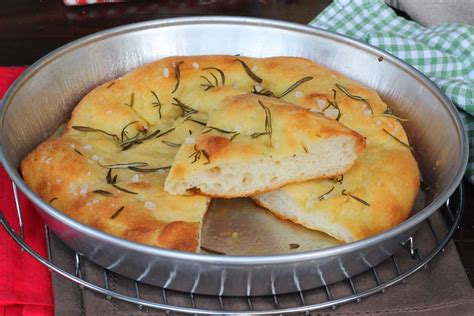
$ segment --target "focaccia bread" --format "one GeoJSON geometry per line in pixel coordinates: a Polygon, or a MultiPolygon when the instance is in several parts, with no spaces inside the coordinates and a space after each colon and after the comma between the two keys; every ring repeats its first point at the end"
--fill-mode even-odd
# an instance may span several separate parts
{"type": "Polygon", "coordinates": [[[277,99],[253,94],[245,94],[226,98],[221,102],[219,109],[210,111],[206,130],[180,147],[165,184],[165,191],[174,194],[184,194],[189,190],[197,191],[206,195],[229,198],[246,196],[275,189],[289,183],[304,181],[310,179],[335,177],[348,170],[363,151],[365,144],[364,138],[336,121],[277,99]]]}
{"type": "MultiPolygon", "coordinates": [[[[362,146],[360,134],[370,140],[369,147],[376,146],[381,150],[388,146],[401,146],[394,139],[408,142],[398,121],[382,114],[387,108],[376,93],[337,73],[306,59],[289,57],[255,58],[219,55],[215,56],[179,56],[162,59],[139,68],[120,78],[104,83],[88,93],[75,108],[62,135],[48,140],[33,151],[22,163],[22,173],[27,184],[45,200],[74,219],[113,235],[156,246],[187,251],[199,251],[200,228],[210,199],[191,190],[185,196],[171,195],[164,190],[164,184],[172,181],[168,173],[173,164],[196,158],[204,165],[206,156],[199,145],[203,142],[210,145],[224,142],[238,147],[236,153],[244,152],[247,147],[264,149],[261,155],[273,163],[283,156],[290,158],[303,157],[313,144],[321,142],[317,135],[308,135],[310,117],[329,129],[321,128],[319,136],[331,136],[330,128],[355,140],[355,153],[360,155],[362,146]],[[305,123],[292,123],[287,126],[278,119],[280,110],[284,116],[291,112],[299,113],[305,123]],[[265,108],[258,104],[259,99],[273,114],[271,147],[265,108]],[[283,101],[308,109],[316,114],[310,114],[305,110],[297,110],[283,101]],[[250,100],[255,103],[250,107],[254,113],[250,118],[246,108],[250,100]],[[380,142],[376,144],[371,134],[380,135],[380,142]],[[291,133],[296,133],[297,139],[291,140],[291,133]],[[250,93],[255,96],[233,97],[250,93]],[[185,152],[194,149],[187,157],[185,152]],[[354,130],[344,128],[339,122],[354,130]],[[289,134],[282,132],[288,127],[289,134]]],[[[408,213],[417,185],[399,190],[400,198],[406,198],[401,211],[395,205],[392,212],[408,213]]],[[[417,169],[398,164],[411,184],[418,176],[417,169]]],[[[210,164],[220,161],[212,150],[206,147],[205,153],[209,154],[210,164]]],[[[265,189],[246,189],[246,195],[276,187],[265,184],[265,189]]],[[[392,162],[388,157],[376,161],[381,165],[392,162]]],[[[407,156],[407,165],[416,166],[412,156],[407,156]]],[[[329,180],[309,181],[317,186],[329,180]]],[[[372,194],[379,195],[377,187],[371,189],[372,194]]],[[[267,203],[270,209],[278,213],[272,203],[267,203]]],[[[232,196],[227,193],[216,193],[210,195],[232,196]]],[[[288,186],[270,193],[278,194],[288,186]]],[[[264,167],[261,174],[267,174],[264,167]]]]}

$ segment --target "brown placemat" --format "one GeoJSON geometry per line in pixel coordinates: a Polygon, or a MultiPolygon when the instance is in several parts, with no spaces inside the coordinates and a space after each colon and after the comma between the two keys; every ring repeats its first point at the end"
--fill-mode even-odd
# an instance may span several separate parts
{"type": "MultiPolygon", "coordinates": [[[[469,282],[452,241],[446,249],[431,261],[428,265],[407,279],[404,283],[400,282],[386,289],[385,293],[378,293],[363,299],[360,303],[350,303],[339,306],[334,310],[328,309],[315,312],[311,314],[332,315],[370,315],[374,314],[419,315],[474,315],[474,292],[469,282]]],[[[53,281],[55,296],[55,311],[57,315],[160,315],[164,312],[146,308],[138,309],[137,305],[114,299],[108,300],[101,294],[81,288],[73,283],[55,275],[53,281]]],[[[52,243],[53,262],[74,274],[74,253],[53,236],[52,243]]],[[[423,258],[431,251],[436,243],[427,224],[424,224],[415,236],[415,245],[423,258]]],[[[110,272],[109,277],[110,288],[124,294],[135,296],[134,282],[110,272]]],[[[81,273],[89,280],[100,285],[104,284],[104,270],[92,263],[84,259],[81,273]]],[[[374,275],[370,273],[364,273],[352,279],[358,292],[376,286],[374,275]]],[[[140,293],[142,298],[163,303],[162,289],[141,284],[140,293]]],[[[168,303],[191,307],[191,302],[188,294],[166,290],[168,303]]],[[[394,277],[394,266],[390,259],[375,268],[382,283],[394,277]]],[[[416,263],[405,249],[401,249],[395,256],[402,271],[406,271],[416,263]]],[[[304,291],[305,304],[326,301],[326,293],[324,289],[304,291]]],[[[220,309],[220,303],[215,297],[196,296],[196,305],[200,308],[220,309]]],[[[347,281],[328,286],[334,298],[344,297],[351,294],[347,281]]],[[[226,297],[223,301],[226,310],[244,310],[247,306],[246,300],[226,297]]],[[[259,297],[251,300],[255,309],[274,309],[275,305],[272,297],[259,297]]],[[[442,215],[439,212],[430,219],[440,238],[446,230],[442,215]]],[[[279,295],[280,308],[298,305],[294,300],[300,300],[297,294],[279,295]]]]}

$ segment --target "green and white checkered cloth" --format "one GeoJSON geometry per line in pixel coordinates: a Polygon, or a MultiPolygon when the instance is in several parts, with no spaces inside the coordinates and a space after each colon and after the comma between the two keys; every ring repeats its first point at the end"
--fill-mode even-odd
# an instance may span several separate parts
{"type": "Polygon", "coordinates": [[[474,184],[474,27],[462,24],[442,24],[427,28],[416,23],[397,16],[394,11],[381,0],[336,0],[313,20],[308,24],[348,36],[380,48],[398,57],[421,71],[437,84],[458,108],[469,137],[470,151],[466,176],[470,182],[474,184]]]}

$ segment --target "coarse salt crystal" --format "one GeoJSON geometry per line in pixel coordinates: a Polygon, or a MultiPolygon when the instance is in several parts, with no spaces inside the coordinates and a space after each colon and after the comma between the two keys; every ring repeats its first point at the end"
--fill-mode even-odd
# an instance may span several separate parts
{"type": "Polygon", "coordinates": [[[89,207],[93,206],[92,205],[92,202],[88,202],[85,204],[89,207]]]}
{"type": "Polygon", "coordinates": [[[96,155],[94,155],[90,158],[95,161],[101,160],[101,157],[96,155]]]}
{"type": "Polygon", "coordinates": [[[335,119],[338,116],[339,112],[337,109],[333,108],[329,108],[325,110],[324,113],[325,116],[335,119]]]}
{"type": "Polygon", "coordinates": [[[82,184],[80,188],[80,192],[78,192],[82,195],[85,195],[88,191],[89,185],[87,184],[82,184]]]}
{"type": "Polygon", "coordinates": [[[393,128],[394,128],[394,125],[392,123],[388,123],[388,127],[393,128]]]}
{"type": "Polygon", "coordinates": [[[322,99],[317,99],[316,102],[319,107],[322,108],[326,106],[326,101],[322,99]]]}
{"type": "Polygon", "coordinates": [[[74,149],[75,148],[76,148],[75,144],[70,144],[70,147],[74,149]]]}
{"type": "Polygon", "coordinates": [[[70,193],[74,193],[76,187],[75,183],[71,182],[69,185],[69,191],[70,193]]]}
{"type": "Polygon", "coordinates": [[[186,137],[185,140],[185,144],[194,144],[195,142],[195,138],[193,137],[186,137]]]}
{"type": "Polygon", "coordinates": [[[376,125],[380,125],[381,123],[381,121],[380,120],[376,120],[375,123],[376,125]]]}
{"type": "Polygon", "coordinates": [[[276,143],[272,146],[276,149],[279,149],[280,148],[280,144],[278,143],[276,143]]]}
{"type": "MultiPolygon", "coordinates": [[[[158,173],[164,175],[162,174],[166,174],[166,171],[164,169],[160,169],[159,168],[158,173]]],[[[148,181],[147,182],[148,184],[148,181]]]]}
{"type": "Polygon", "coordinates": [[[140,175],[136,174],[134,176],[133,174],[132,181],[133,182],[135,183],[139,181],[139,176],[140,175]]]}
{"type": "Polygon", "coordinates": [[[367,109],[363,111],[363,115],[366,116],[371,116],[372,112],[370,109],[367,109]]]}
{"type": "Polygon", "coordinates": [[[316,108],[312,108],[311,107],[310,112],[316,113],[320,113],[320,110],[316,108]]]}
{"type": "Polygon", "coordinates": [[[92,150],[92,145],[91,144],[87,144],[83,146],[84,149],[89,151],[92,150]]]}
{"type": "Polygon", "coordinates": [[[54,158],[50,157],[44,160],[45,165],[46,164],[49,164],[53,159],[54,158]]]}
{"type": "Polygon", "coordinates": [[[198,70],[200,66],[199,65],[198,63],[194,62],[193,64],[192,62],[192,67],[197,70],[198,70]]]}
{"type": "Polygon", "coordinates": [[[263,88],[260,84],[256,84],[258,85],[255,85],[255,90],[256,92],[260,92],[264,89],[263,88]]]}
{"type": "Polygon", "coordinates": [[[295,96],[299,98],[304,96],[303,92],[302,92],[298,90],[298,91],[295,92],[295,96]]]}
{"type": "Polygon", "coordinates": [[[150,209],[148,210],[152,210],[156,209],[156,204],[150,201],[146,201],[144,204],[145,208],[150,209]]]}
{"type": "Polygon", "coordinates": [[[163,76],[164,78],[168,78],[169,76],[169,70],[166,66],[164,69],[163,67],[163,76]]]}
{"type": "Polygon", "coordinates": [[[87,176],[92,176],[90,175],[92,174],[90,170],[88,173],[87,171],[87,176]]]}

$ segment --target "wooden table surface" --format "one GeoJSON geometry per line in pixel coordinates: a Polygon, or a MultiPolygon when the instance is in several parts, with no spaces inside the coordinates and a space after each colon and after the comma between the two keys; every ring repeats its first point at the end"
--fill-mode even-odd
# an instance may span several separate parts
{"type": "MultiPolygon", "coordinates": [[[[80,37],[105,29],[130,23],[162,18],[182,16],[213,15],[248,16],[267,18],[291,21],[305,24],[330,4],[331,0],[229,0],[133,1],[121,3],[67,7],[59,0],[3,0],[0,4],[0,66],[7,66],[28,65],[52,50],[80,37]]],[[[462,261],[471,282],[474,286],[474,186],[465,182],[466,208],[460,229],[456,233],[454,239],[462,261]]],[[[402,12],[396,13],[405,16],[402,12]]]]}

